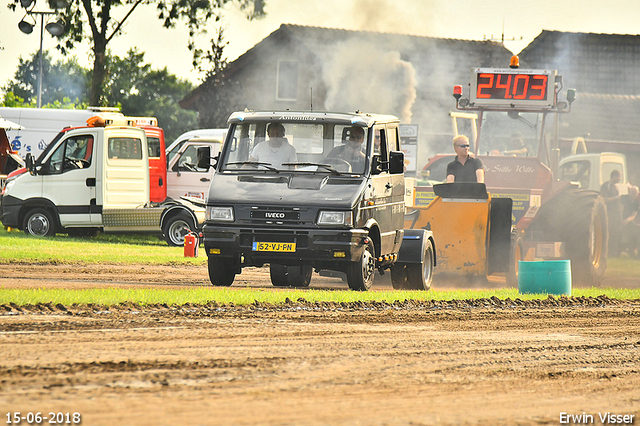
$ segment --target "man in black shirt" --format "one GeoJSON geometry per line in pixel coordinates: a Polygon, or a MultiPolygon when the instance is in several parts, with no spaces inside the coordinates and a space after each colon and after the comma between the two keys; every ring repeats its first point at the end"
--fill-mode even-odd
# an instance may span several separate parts
{"type": "Polygon", "coordinates": [[[447,166],[447,182],[473,182],[484,183],[484,167],[481,160],[470,155],[469,152],[469,139],[464,135],[459,135],[453,139],[453,143],[454,149],[457,154],[456,158],[447,166]]]}

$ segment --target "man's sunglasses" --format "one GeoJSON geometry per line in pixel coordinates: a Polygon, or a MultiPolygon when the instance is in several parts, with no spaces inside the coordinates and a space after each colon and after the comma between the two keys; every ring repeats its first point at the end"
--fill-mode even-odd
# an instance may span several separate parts
{"type": "Polygon", "coordinates": [[[458,147],[463,148],[468,148],[471,146],[468,144],[464,144],[462,145],[457,145],[458,147]]]}

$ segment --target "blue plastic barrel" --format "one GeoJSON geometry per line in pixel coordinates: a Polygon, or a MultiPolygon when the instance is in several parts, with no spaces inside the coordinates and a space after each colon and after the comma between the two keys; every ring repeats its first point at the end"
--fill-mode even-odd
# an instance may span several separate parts
{"type": "Polygon", "coordinates": [[[571,267],[570,260],[553,260],[551,261],[519,261],[518,280],[518,286],[520,294],[534,294],[571,295],[571,267]]]}

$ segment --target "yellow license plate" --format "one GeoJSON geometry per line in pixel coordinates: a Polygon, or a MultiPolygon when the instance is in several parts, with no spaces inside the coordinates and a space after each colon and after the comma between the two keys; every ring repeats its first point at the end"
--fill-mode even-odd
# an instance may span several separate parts
{"type": "Polygon", "coordinates": [[[253,251],[257,251],[280,252],[295,252],[296,247],[296,243],[287,243],[265,242],[253,242],[253,251]]]}

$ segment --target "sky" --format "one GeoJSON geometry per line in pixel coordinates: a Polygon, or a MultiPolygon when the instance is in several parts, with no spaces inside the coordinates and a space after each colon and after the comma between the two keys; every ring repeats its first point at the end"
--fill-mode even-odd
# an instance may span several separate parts
{"type": "MultiPolygon", "coordinates": [[[[515,53],[519,52],[544,30],[592,33],[625,34],[640,34],[640,2],[636,0],[614,0],[607,2],[600,0],[512,0],[266,0],[266,18],[248,21],[235,2],[225,7],[222,20],[228,45],[225,49],[227,60],[232,61],[284,24],[288,24],[406,34],[410,35],[471,40],[502,39],[504,33],[505,46],[515,53]]],[[[139,51],[145,53],[144,61],[156,69],[166,68],[172,73],[197,85],[203,76],[191,68],[192,56],[187,47],[188,34],[185,25],[169,30],[162,28],[152,5],[136,10],[125,27],[125,33],[110,44],[113,54],[123,57],[131,46],[137,46],[139,51]]],[[[17,27],[23,16],[22,9],[14,13],[5,7],[11,0],[0,1],[5,4],[0,8],[0,87],[12,78],[17,68],[20,57],[27,58],[39,49],[39,21],[32,34],[26,36],[17,27]]],[[[83,66],[91,67],[89,45],[85,44],[73,52],[83,66]]],[[[219,24],[210,24],[209,33],[198,37],[198,47],[207,50],[219,24]]],[[[61,57],[54,51],[55,41],[45,30],[42,49],[51,51],[55,58],[61,57]]],[[[37,0],[36,10],[46,11],[45,0],[37,0]]]]}

